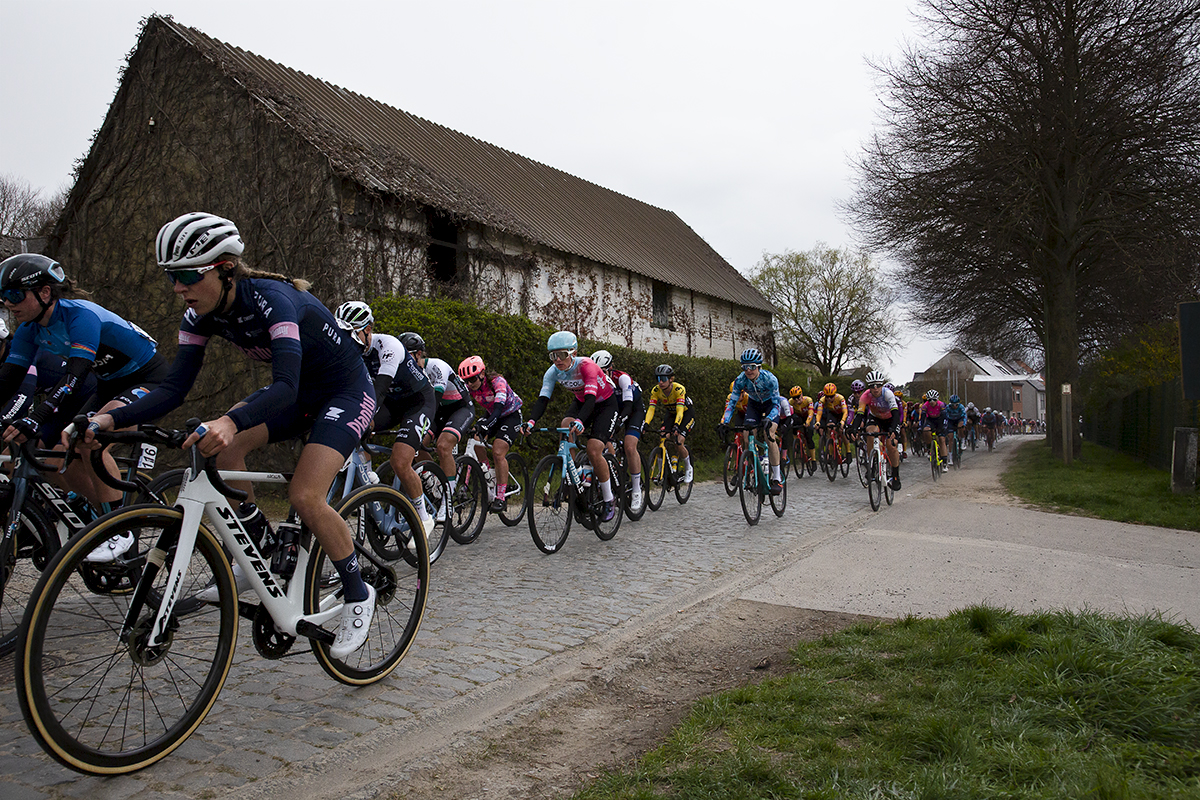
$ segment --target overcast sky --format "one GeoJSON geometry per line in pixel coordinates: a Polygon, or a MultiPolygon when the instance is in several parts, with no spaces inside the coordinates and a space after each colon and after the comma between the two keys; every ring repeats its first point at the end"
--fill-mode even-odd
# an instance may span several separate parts
{"type": "MultiPolygon", "coordinates": [[[[851,161],[873,129],[880,107],[877,77],[865,62],[894,56],[915,34],[910,0],[846,0],[828,5],[787,0],[729,2],[622,0],[593,3],[532,0],[411,2],[268,0],[185,2],[161,0],[0,0],[0,171],[51,192],[70,183],[73,163],[85,154],[116,90],[119,70],[136,42],[139,20],[150,13],[167,14],[224,42],[676,213],[736,268],[747,274],[766,251],[807,250],[820,241],[836,247],[855,245],[853,233],[837,215],[836,204],[850,195],[851,161]]],[[[890,372],[900,382],[927,366],[946,347],[918,337],[894,357],[890,372]]]]}

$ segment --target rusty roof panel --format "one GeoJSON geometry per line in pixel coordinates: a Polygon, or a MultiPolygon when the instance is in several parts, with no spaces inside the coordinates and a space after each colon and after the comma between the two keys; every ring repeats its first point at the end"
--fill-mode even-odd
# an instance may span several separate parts
{"type": "Polygon", "coordinates": [[[449,212],[558,250],[751,308],[772,312],[772,306],[749,282],[673,212],[664,210],[276,63],[220,41],[168,19],[152,17],[147,24],[147,32],[159,23],[197,50],[328,157],[335,170],[371,189],[416,199],[449,212]]]}

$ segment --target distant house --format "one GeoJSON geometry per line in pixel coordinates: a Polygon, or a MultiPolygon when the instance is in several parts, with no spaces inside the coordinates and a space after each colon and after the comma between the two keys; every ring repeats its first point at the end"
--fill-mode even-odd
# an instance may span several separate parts
{"type": "Polygon", "coordinates": [[[1046,413],[1045,386],[1043,376],[1034,373],[1027,365],[1002,361],[991,357],[973,354],[954,348],[923,372],[914,374],[910,389],[918,394],[931,388],[939,390],[944,400],[951,394],[958,394],[964,404],[971,401],[981,408],[988,407],[1021,417],[1044,420],[1046,413]]]}
{"type": "MultiPolygon", "coordinates": [[[[163,16],[147,18],[109,111],[82,166],[48,250],[99,297],[159,335],[171,336],[180,316],[153,262],[153,238],[159,226],[183,212],[205,209],[236,221],[247,243],[246,259],[253,266],[309,279],[326,304],[390,294],[454,297],[500,313],[521,314],[541,324],[647,351],[732,358],[750,344],[773,353],[771,304],[677,215],[301,73],[212,38],[163,16]]],[[[529,104],[531,124],[542,124],[536,103],[529,104]]]]}

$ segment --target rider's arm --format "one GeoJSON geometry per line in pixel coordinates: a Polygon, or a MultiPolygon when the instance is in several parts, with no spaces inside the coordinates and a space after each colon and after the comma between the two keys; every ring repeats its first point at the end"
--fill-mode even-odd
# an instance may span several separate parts
{"type": "Polygon", "coordinates": [[[675,424],[678,427],[682,422],[686,409],[685,399],[686,391],[681,385],[677,384],[678,390],[676,403],[675,424]]]}
{"type": "Polygon", "coordinates": [[[657,385],[651,389],[649,396],[649,401],[644,422],[647,429],[649,429],[655,414],[658,402],[656,398],[658,390],[657,385]]]}
{"type": "Polygon", "coordinates": [[[114,429],[120,429],[146,421],[157,419],[182,405],[202,366],[207,339],[196,339],[181,330],[179,347],[167,376],[161,384],[143,397],[128,405],[113,409],[110,413],[114,423],[114,429]]]}

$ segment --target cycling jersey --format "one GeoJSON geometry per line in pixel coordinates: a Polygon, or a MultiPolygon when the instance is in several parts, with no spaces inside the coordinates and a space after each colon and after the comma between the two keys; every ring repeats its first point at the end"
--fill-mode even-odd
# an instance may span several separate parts
{"type": "Polygon", "coordinates": [[[288,412],[301,401],[308,407],[336,394],[354,393],[353,408],[342,407],[329,419],[361,437],[370,423],[375,406],[373,389],[358,345],[339,328],[331,312],[311,294],[295,289],[291,284],[272,279],[248,278],[237,281],[234,299],[228,311],[200,315],[190,308],[185,312],[179,331],[179,348],[166,380],[141,400],[111,412],[117,429],[162,416],[181,405],[201,370],[206,346],[214,335],[225,339],[254,360],[271,364],[272,384],[251,396],[247,404],[226,413],[241,432],[288,412]]]}
{"type": "Polygon", "coordinates": [[[937,401],[928,401],[921,406],[921,413],[923,418],[942,418],[947,405],[939,400],[937,401]]]}
{"type": "Polygon", "coordinates": [[[960,403],[953,403],[948,405],[947,404],[945,411],[947,419],[954,421],[962,420],[966,414],[966,407],[960,403]]]}
{"type": "Polygon", "coordinates": [[[811,397],[802,395],[798,397],[789,398],[789,402],[795,415],[806,423],[813,413],[813,402],[811,397]]]}
{"type": "Polygon", "coordinates": [[[486,375],[482,376],[477,389],[470,390],[471,397],[490,415],[483,423],[486,428],[500,418],[516,412],[522,407],[522,399],[513,391],[504,377],[498,374],[489,381],[486,375]]]}
{"type": "Polygon", "coordinates": [[[656,384],[651,390],[645,422],[648,426],[653,419],[656,407],[661,406],[665,408],[669,406],[674,407],[675,418],[674,423],[678,426],[682,421],[685,413],[691,404],[691,399],[687,397],[685,388],[680,383],[672,381],[671,390],[664,394],[660,384],[656,384]]]}
{"type": "Polygon", "coordinates": [[[31,321],[17,327],[6,362],[28,369],[38,351],[45,350],[65,359],[82,358],[92,363],[92,368],[100,380],[112,380],[130,375],[148,363],[156,353],[156,342],[141,329],[101,306],[86,300],[59,298],[46,326],[31,321]]]}
{"type": "Polygon", "coordinates": [[[422,393],[430,384],[426,375],[414,358],[404,347],[398,338],[385,334],[372,333],[370,345],[362,356],[368,371],[374,381],[377,399],[381,405],[385,400],[394,403],[422,393]]]}
{"type": "MultiPolygon", "coordinates": [[[[726,408],[722,422],[727,425],[732,417],[735,404],[733,400],[735,396],[740,397],[744,392],[747,396],[747,414],[751,403],[755,404],[761,411],[766,409],[766,405],[770,404],[774,409],[769,415],[769,421],[774,421],[778,414],[778,409],[774,407],[775,398],[779,396],[779,384],[777,378],[770,372],[764,368],[760,368],[757,378],[752,381],[744,371],[734,380],[734,388],[727,399],[726,408]]],[[[747,425],[750,418],[748,414],[747,425]]]]}
{"type": "MultiPolygon", "coordinates": [[[[904,413],[902,405],[897,399],[892,391],[884,387],[881,393],[877,398],[871,390],[865,391],[860,395],[858,409],[860,414],[865,413],[878,421],[891,421],[891,430],[897,430],[903,420],[904,413]]],[[[865,421],[869,424],[869,419],[865,421]]]]}
{"type": "Polygon", "coordinates": [[[848,406],[843,396],[839,392],[831,396],[822,395],[816,406],[816,420],[819,424],[827,413],[841,416],[841,421],[844,422],[848,413],[848,406]]]}
{"type": "Polygon", "coordinates": [[[465,384],[450,365],[442,359],[426,357],[424,371],[439,400],[439,405],[447,405],[459,402],[470,404],[470,394],[465,384]]]}
{"type": "Polygon", "coordinates": [[[615,388],[611,380],[590,358],[576,356],[571,366],[566,370],[561,370],[553,365],[545,372],[539,396],[549,399],[556,385],[561,385],[572,392],[577,400],[583,402],[588,395],[594,396],[597,402],[608,399],[614,392],[615,388]]]}

